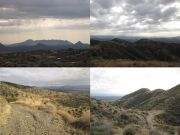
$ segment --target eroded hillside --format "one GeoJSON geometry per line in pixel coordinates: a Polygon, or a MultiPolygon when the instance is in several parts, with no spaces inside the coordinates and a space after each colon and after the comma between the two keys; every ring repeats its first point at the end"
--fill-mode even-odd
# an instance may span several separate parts
{"type": "Polygon", "coordinates": [[[105,102],[95,99],[91,99],[91,111],[92,115],[91,120],[91,134],[94,135],[180,135],[180,106],[179,102],[180,98],[180,89],[179,85],[178,85],[167,91],[161,90],[160,89],[152,91],[148,89],[141,89],[137,91],[123,97],[118,100],[111,102],[105,102]]]}

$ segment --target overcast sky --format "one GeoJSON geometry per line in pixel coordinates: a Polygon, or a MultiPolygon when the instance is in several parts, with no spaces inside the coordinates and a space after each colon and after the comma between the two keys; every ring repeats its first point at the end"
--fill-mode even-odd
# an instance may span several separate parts
{"type": "Polygon", "coordinates": [[[89,27],[90,23],[89,19],[90,9],[90,5],[89,0],[0,0],[0,42],[5,43],[12,43],[22,41],[28,39],[62,39],[69,40],[73,42],[82,41],[88,43],[89,41],[89,27]]]}
{"type": "Polygon", "coordinates": [[[146,36],[180,36],[180,0],[90,0],[91,6],[91,31],[93,35],[115,35],[146,36]]]}
{"type": "Polygon", "coordinates": [[[74,85],[89,85],[90,81],[89,79],[90,77],[89,72],[89,68],[0,68],[0,81],[4,81],[16,83],[33,86],[55,86],[74,85]]]}
{"type": "Polygon", "coordinates": [[[90,72],[91,76],[91,95],[110,96],[116,96],[121,95],[119,96],[125,95],[140,89],[143,88],[147,88],[151,90],[160,89],[158,88],[162,89],[167,90],[179,84],[180,84],[180,69],[178,68],[91,68],[90,72]]]}

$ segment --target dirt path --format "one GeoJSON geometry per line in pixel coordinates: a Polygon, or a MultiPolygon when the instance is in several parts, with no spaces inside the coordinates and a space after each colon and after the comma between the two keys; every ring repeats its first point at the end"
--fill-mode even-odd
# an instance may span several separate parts
{"type": "Polygon", "coordinates": [[[151,129],[153,129],[153,126],[155,122],[154,120],[156,115],[158,115],[164,112],[160,110],[156,110],[154,111],[150,111],[149,110],[148,115],[146,119],[148,124],[151,129]]]}
{"type": "Polygon", "coordinates": [[[0,135],[69,135],[63,129],[64,124],[63,120],[59,117],[58,118],[53,116],[53,114],[48,113],[35,109],[25,106],[17,104],[11,104],[12,110],[11,116],[6,125],[0,127],[0,135]]]}

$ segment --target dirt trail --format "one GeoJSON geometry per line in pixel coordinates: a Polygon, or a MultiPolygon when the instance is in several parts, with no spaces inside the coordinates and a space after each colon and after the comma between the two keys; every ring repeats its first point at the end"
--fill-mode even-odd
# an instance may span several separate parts
{"type": "Polygon", "coordinates": [[[148,115],[146,119],[148,124],[151,129],[153,129],[153,124],[154,126],[155,120],[154,122],[155,116],[156,116],[164,112],[160,110],[153,110],[155,111],[150,111],[149,110],[148,115]]]}
{"type": "Polygon", "coordinates": [[[0,126],[0,135],[70,135],[63,130],[64,128],[64,124],[63,120],[59,117],[56,117],[52,114],[44,112],[40,110],[35,109],[25,106],[18,104],[11,104],[12,110],[12,112],[7,124],[3,126],[0,126]]]}

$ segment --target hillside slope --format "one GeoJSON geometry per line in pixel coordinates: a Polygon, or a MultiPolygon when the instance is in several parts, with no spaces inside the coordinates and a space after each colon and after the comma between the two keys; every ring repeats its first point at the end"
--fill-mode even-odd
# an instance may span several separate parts
{"type": "Polygon", "coordinates": [[[180,97],[180,85],[178,85],[166,91],[164,90],[159,89],[152,91],[151,91],[147,89],[141,89],[123,97],[120,99],[112,103],[113,104],[119,106],[119,107],[130,108],[145,110],[162,109],[166,109],[173,104],[173,102],[177,101],[178,102],[177,98],[180,97]]]}
{"type": "Polygon", "coordinates": [[[154,66],[152,65],[158,66],[162,66],[166,64],[168,66],[179,65],[180,59],[180,44],[178,43],[168,43],[146,39],[141,39],[135,42],[129,42],[125,40],[117,39],[118,38],[107,41],[105,41],[91,40],[91,47],[92,65],[96,66],[106,66],[102,63],[107,63],[107,66],[120,65],[128,66],[132,66],[132,63],[137,64],[133,66],[146,66],[148,63],[148,66],[154,66]],[[162,62],[160,63],[158,65],[158,62],[162,62]],[[111,63],[113,65],[108,65],[111,63]],[[99,60],[100,64],[98,64],[99,60]],[[114,59],[114,64],[113,62],[114,59]],[[97,65],[96,64],[97,61],[97,65]]]}
{"type": "Polygon", "coordinates": [[[178,85],[166,91],[161,89],[159,89],[152,91],[146,88],[143,88],[127,95],[123,97],[118,100],[109,102],[105,102],[100,100],[91,99],[91,115],[92,113],[91,121],[91,125],[92,135],[176,135],[180,134],[180,103],[179,105],[180,97],[180,85],[178,85]]]}
{"type": "Polygon", "coordinates": [[[91,135],[178,135],[180,132],[180,124],[175,126],[171,124],[167,123],[165,123],[161,117],[164,115],[164,110],[154,110],[146,111],[148,110],[128,109],[120,108],[120,107],[113,105],[107,102],[99,101],[100,100],[91,99],[91,135]]]}
{"type": "Polygon", "coordinates": [[[6,110],[2,108],[5,104],[11,107],[7,117],[2,120],[6,122],[0,124],[0,134],[24,135],[25,134],[42,134],[59,135],[63,134],[68,135],[74,134],[75,135],[83,134],[88,135],[90,129],[89,125],[90,113],[89,97],[85,95],[74,94],[70,93],[50,91],[45,89],[34,87],[25,86],[11,83],[4,82],[0,82],[0,94],[1,98],[0,99],[4,101],[4,104],[0,104],[1,111],[3,112],[6,110]]]}

